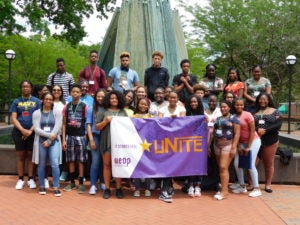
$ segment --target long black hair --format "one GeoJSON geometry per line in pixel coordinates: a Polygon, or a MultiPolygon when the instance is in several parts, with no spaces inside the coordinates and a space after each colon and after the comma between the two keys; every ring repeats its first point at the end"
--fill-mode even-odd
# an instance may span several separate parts
{"type": "Polygon", "coordinates": [[[268,100],[268,107],[275,108],[277,108],[274,103],[270,94],[263,92],[264,93],[260,93],[256,98],[255,104],[255,108],[254,113],[258,112],[260,110],[259,101],[260,97],[262,96],[266,96],[268,100]]]}
{"type": "Polygon", "coordinates": [[[126,101],[125,102],[125,98],[124,95],[120,92],[116,90],[114,90],[112,91],[107,93],[103,100],[103,104],[102,104],[105,109],[107,109],[111,107],[110,103],[110,99],[111,95],[116,95],[116,96],[118,100],[118,108],[120,109],[124,109],[126,101]]]}
{"type": "Polygon", "coordinates": [[[223,89],[223,93],[225,93],[225,90],[227,86],[228,86],[230,82],[229,75],[231,71],[235,71],[237,74],[237,81],[243,82],[242,81],[242,80],[240,76],[240,73],[238,69],[234,67],[230,67],[228,70],[227,75],[226,83],[223,89]]]}
{"type": "Polygon", "coordinates": [[[187,100],[186,105],[185,103],[186,113],[187,116],[198,115],[204,115],[204,110],[202,102],[200,98],[201,97],[199,97],[195,95],[191,95],[187,100]],[[195,110],[190,107],[192,106],[190,106],[192,98],[196,98],[197,102],[198,102],[198,106],[195,110]]]}
{"type": "Polygon", "coordinates": [[[97,90],[94,96],[93,110],[93,114],[96,114],[98,110],[98,108],[102,106],[102,103],[104,99],[103,99],[101,103],[99,104],[97,100],[97,95],[99,92],[103,92],[106,96],[106,92],[105,89],[101,88],[97,90]]]}

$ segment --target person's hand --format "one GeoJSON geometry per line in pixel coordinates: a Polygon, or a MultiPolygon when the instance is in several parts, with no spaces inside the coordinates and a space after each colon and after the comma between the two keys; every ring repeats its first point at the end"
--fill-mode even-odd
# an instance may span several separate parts
{"type": "Polygon", "coordinates": [[[48,141],[44,141],[42,144],[42,145],[44,148],[48,148],[50,145],[48,141]]]}
{"type": "Polygon", "coordinates": [[[266,130],[262,128],[259,128],[257,132],[260,137],[264,135],[266,132],[266,130]]]}
{"type": "Polygon", "coordinates": [[[248,155],[250,151],[250,148],[248,146],[246,149],[245,147],[244,154],[245,156],[249,156],[248,155]]]}
{"type": "Polygon", "coordinates": [[[66,141],[63,141],[62,144],[62,148],[65,152],[67,149],[67,145],[66,141]]]}
{"type": "Polygon", "coordinates": [[[56,134],[52,134],[51,137],[52,142],[53,141],[57,139],[57,135],[56,134]]]}
{"type": "Polygon", "coordinates": [[[113,117],[111,116],[107,116],[105,120],[106,123],[110,123],[113,117]]]}
{"type": "Polygon", "coordinates": [[[90,146],[91,150],[96,150],[96,144],[94,140],[90,140],[89,143],[90,141],[90,146]]]}
{"type": "Polygon", "coordinates": [[[174,114],[170,116],[173,118],[176,118],[178,116],[174,114]]]}

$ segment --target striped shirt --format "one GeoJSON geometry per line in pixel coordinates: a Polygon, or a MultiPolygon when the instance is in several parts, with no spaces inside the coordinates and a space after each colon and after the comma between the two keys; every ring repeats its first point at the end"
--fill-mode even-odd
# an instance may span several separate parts
{"type": "Polygon", "coordinates": [[[47,86],[49,86],[51,87],[55,85],[61,85],[61,86],[63,90],[63,96],[65,100],[66,101],[69,95],[70,90],[70,86],[74,84],[75,84],[74,78],[73,78],[72,74],[70,74],[66,72],[62,74],[56,72],[49,75],[47,81],[47,86]]]}

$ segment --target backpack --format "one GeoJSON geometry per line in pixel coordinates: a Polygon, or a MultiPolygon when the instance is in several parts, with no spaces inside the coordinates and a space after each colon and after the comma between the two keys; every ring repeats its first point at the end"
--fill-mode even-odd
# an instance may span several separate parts
{"type": "Polygon", "coordinates": [[[278,147],[276,154],[280,156],[280,162],[285,165],[287,165],[291,162],[290,161],[293,157],[293,153],[292,149],[291,149],[288,147],[278,147]]]}

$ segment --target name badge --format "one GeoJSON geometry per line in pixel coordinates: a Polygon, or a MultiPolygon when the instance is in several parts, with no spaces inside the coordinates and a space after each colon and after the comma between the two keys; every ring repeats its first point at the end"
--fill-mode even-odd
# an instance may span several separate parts
{"type": "Polygon", "coordinates": [[[217,128],[216,134],[221,135],[222,135],[222,130],[218,129],[217,128]]]}
{"type": "Polygon", "coordinates": [[[214,123],[212,122],[208,122],[208,127],[213,127],[214,125],[214,123]]]}
{"type": "Polygon", "coordinates": [[[95,83],[95,81],[93,80],[89,80],[89,84],[92,85],[96,84],[95,83]]]}
{"type": "Polygon", "coordinates": [[[46,132],[50,132],[51,130],[49,126],[46,126],[42,129],[46,132]]]}
{"type": "Polygon", "coordinates": [[[23,117],[25,117],[29,116],[29,111],[23,111],[22,114],[23,117]]]}
{"type": "Polygon", "coordinates": [[[254,97],[256,97],[261,93],[259,91],[254,91],[254,97]]]}
{"type": "Polygon", "coordinates": [[[265,125],[265,120],[262,120],[262,119],[258,121],[258,123],[263,125],[264,123],[265,125]]]}

